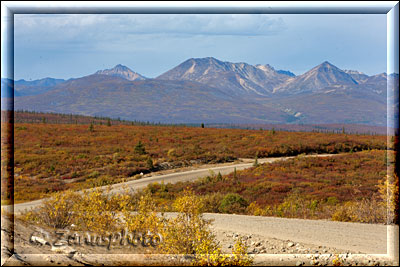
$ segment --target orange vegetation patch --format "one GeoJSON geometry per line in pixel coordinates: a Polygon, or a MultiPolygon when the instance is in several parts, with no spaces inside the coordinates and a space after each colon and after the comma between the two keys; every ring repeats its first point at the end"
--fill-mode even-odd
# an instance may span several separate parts
{"type": "MultiPolygon", "coordinates": [[[[304,153],[335,153],[373,149],[386,149],[386,136],[378,136],[339,134],[230,129],[160,126],[117,125],[95,124],[91,127],[87,125],[77,124],[21,123],[15,123],[14,128],[14,139],[15,151],[14,156],[16,177],[15,182],[15,197],[17,201],[29,200],[40,198],[40,194],[45,194],[70,188],[84,188],[105,185],[120,182],[141,172],[145,173],[162,169],[186,166],[198,163],[211,163],[228,162],[243,157],[251,158],[258,157],[298,155],[304,153]],[[140,142],[143,148],[138,148],[140,142]]],[[[288,190],[282,187],[281,191],[288,190]]]]}

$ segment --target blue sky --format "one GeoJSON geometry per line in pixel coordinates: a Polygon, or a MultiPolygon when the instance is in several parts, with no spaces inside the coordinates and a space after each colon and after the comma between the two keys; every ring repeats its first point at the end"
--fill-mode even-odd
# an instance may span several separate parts
{"type": "Polygon", "coordinates": [[[327,60],[341,69],[349,69],[358,70],[370,75],[386,72],[386,15],[297,15],[281,15],[259,14],[237,15],[179,15],[161,14],[151,15],[87,14],[61,15],[49,14],[33,15],[17,14],[14,18],[14,79],[37,79],[46,77],[63,78],[80,77],[91,74],[100,69],[110,68],[118,64],[122,64],[145,76],[153,78],[174,67],[189,58],[206,57],[211,56],[224,61],[237,62],[246,62],[252,64],[269,64],[277,69],[289,70],[298,75],[327,60]]]}

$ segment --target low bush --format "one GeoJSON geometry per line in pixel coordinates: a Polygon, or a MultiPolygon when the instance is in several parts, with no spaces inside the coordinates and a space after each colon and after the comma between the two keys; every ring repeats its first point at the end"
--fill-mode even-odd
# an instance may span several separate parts
{"type": "Polygon", "coordinates": [[[127,228],[130,232],[138,232],[145,233],[149,231],[153,233],[159,233],[163,227],[163,219],[157,216],[155,203],[152,200],[151,194],[148,192],[141,196],[136,205],[131,205],[136,203],[131,201],[129,197],[120,200],[120,204],[122,208],[122,212],[124,217],[125,224],[127,228]]]}
{"type": "Polygon", "coordinates": [[[203,219],[202,214],[203,204],[198,196],[195,196],[191,190],[186,189],[181,196],[176,199],[174,203],[174,209],[179,213],[176,217],[168,220],[163,232],[164,240],[161,246],[163,252],[171,254],[195,254],[198,247],[204,245],[205,241],[207,244],[207,249],[211,251],[215,250],[217,247],[217,243],[214,236],[209,229],[210,221],[203,219]]]}
{"type": "Polygon", "coordinates": [[[116,216],[116,212],[114,209],[116,199],[107,197],[105,193],[99,189],[94,189],[89,192],[79,193],[69,190],[52,194],[50,198],[44,200],[43,204],[38,209],[27,212],[22,217],[27,220],[43,224],[53,228],[62,229],[69,227],[73,224],[75,225],[75,230],[81,230],[99,233],[103,233],[117,229],[119,221],[116,216]]]}
{"type": "Polygon", "coordinates": [[[363,199],[359,201],[351,201],[337,206],[332,215],[331,219],[335,221],[353,222],[370,223],[386,223],[387,217],[387,211],[385,206],[381,202],[374,199],[363,199]]]}
{"type": "Polygon", "coordinates": [[[214,213],[218,213],[222,201],[224,197],[224,194],[218,193],[219,192],[215,193],[209,194],[202,196],[202,198],[201,198],[204,205],[204,212],[214,213]]]}
{"type": "Polygon", "coordinates": [[[79,201],[82,197],[77,193],[69,190],[67,191],[54,193],[49,199],[44,200],[42,206],[38,210],[27,212],[26,217],[37,222],[42,223],[50,227],[59,229],[63,229],[69,226],[73,223],[76,218],[73,213],[77,209],[79,201]]]}
{"type": "Polygon", "coordinates": [[[116,216],[116,211],[111,208],[115,206],[111,202],[106,193],[99,189],[94,189],[89,192],[85,192],[79,200],[74,211],[75,224],[82,230],[89,231],[102,234],[108,231],[112,231],[116,230],[119,222],[116,216]]]}
{"type": "Polygon", "coordinates": [[[243,213],[246,209],[248,205],[248,202],[243,197],[238,194],[234,193],[228,193],[223,198],[219,207],[219,210],[224,213],[243,213]]]}
{"type": "Polygon", "coordinates": [[[195,195],[192,190],[186,189],[174,202],[173,208],[178,212],[177,217],[167,218],[162,214],[156,214],[156,205],[149,191],[142,191],[140,197],[127,193],[110,195],[110,191],[105,192],[95,189],[82,195],[71,191],[56,193],[49,199],[45,201],[43,206],[34,213],[30,212],[26,213],[23,218],[32,222],[41,222],[56,228],[65,228],[73,224],[77,225],[73,230],[85,230],[95,233],[103,234],[107,231],[112,231],[123,228],[133,232],[146,232],[159,233],[162,237],[161,244],[152,252],[157,253],[193,255],[192,266],[220,266],[233,265],[244,266],[251,265],[253,260],[247,253],[247,246],[239,239],[232,250],[232,254],[222,254],[220,246],[210,228],[211,221],[204,219],[202,213],[204,209],[204,203],[200,197],[195,195]],[[123,220],[116,219],[117,212],[122,212],[123,220]]]}

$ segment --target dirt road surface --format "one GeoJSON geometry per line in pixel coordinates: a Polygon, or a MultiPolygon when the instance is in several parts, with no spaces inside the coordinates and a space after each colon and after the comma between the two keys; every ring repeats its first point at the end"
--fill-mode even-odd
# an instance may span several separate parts
{"type": "MultiPolygon", "coordinates": [[[[220,172],[223,175],[233,172],[236,167],[236,170],[241,170],[252,167],[254,162],[251,160],[246,160],[251,162],[246,163],[232,164],[227,165],[225,164],[219,164],[223,166],[204,167],[194,170],[173,173],[169,174],[161,175],[157,175],[156,173],[152,176],[143,178],[139,180],[135,180],[117,184],[112,185],[111,193],[123,192],[127,188],[134,190],[136,190],[144,188],[151,183],[159,183],[163,182],[168,183],[176,183],[182,181],[193,181],[199,178],[204,177],[210,174],[210,170],[216,173],[220,172]]],[[[34,200],[36,201],[27,202],[14,205],[14,213],[17,214],[25,210],[29,210],[36,207],[42,203],[42,200],[34,200]]],[[[276,157],[274,158],[264,158],[258,159],[258,164],[266,163],[270,163],[281,160],[286,160],[295,157],[276,157]]],[[[307,155],[303,157],[324,157],[338,155],[336,154],[321,154],[319,155],[307,155]]],[[[102,187],[104,190],[107,187],[102,187]]]]}
{"type": "MultiPolygon", "coordinates": [[[[274,240],[279,240],[283,242],[282,248],[277,248],[278,252],[289,243],[308,244],[312,247],[317,248],[332,248],[342,251],[347,251],[350,253],[387,254],[387,225],[371,224],[351,223],[316,220],[290,219],[269,217],[207,213],[203,215],[208,219],[213,219],[212,227],[215,232],[222,233],[231,233],[231,235],[250,236],[256,237],[260,242],[265,241],[265,244],[274,240]]],[[[199,169],[159,175],[153,174],[149,177],[145,177],[139,180],[135,180],[113,185],[112,192],[122,192],[126,187],[135,190],[141,189],[152,183],[156,182],[175,183],[181,181],[192,181],[205,176],[209,175],[211,169],[215,173],[221,172],[222,175],[233,172],[234,168],[238,170],[249,168],[253,166],[253,160],[247,160],[242,163],[199,168],[199,169]]],[[[24,210],[36,207],[41,204],[42,200],[35,201],[24,203],[14,205],[14,212],[18,214],[24,210]]],[[[294,157],[282,157],[278,158],[272,158],[258,159],[259,163],[269,163],[281,160],[286,160],[294,157]]],[[[326,154],[324,155],[308,155],[304,157],[313,157],[334,156],[326,154]]]]}
{"type": "Polygon", "coordinates": [[[256,235],[267,238],[274,238],[282,240],[287,240],[319,246],[324,246],[337,248],[343,250],[347,250],[353,253],[380,254],[386,254],[387,250],[387,226],[379,224],[367,224],[357,223],[339,222],[320,220],[292,219],[256,216],[221,214],[216,214],[206,213],[205,218],[214,220],[212,227],[217,230],[231,231],[243,235],[256,235]]]}

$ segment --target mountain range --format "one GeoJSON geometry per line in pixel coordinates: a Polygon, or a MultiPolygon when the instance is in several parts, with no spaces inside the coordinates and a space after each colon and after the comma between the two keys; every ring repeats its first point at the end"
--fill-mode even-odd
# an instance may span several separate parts
{"type": "MultiPolygon", "coordinates": [[[[34,81],[19,80],[14,82],[14,110],[31,110],[45,112],[72,113],[87,115],[108,116],[122,119],[172,123],[286,123],[309,124],[338,123],[359,123],[372,125],[385,126],[387,121],[387,87],[388,75],[384,73],[370,76],[356,70],[343,70],[326,61],[303,74],[297,76],[286,70],[277,70],[269,65],[225,62],[212,57],[205,58],[191,58],[155,78],[148,78],[120,64],[110,69],[100,70],[91,75],[67,80],[47,78],[34,81]]],[[[2,78],[2,87],[12,86],[12,81],[2,78]]],[[[398,74],[390,74],[396,82],[398,87],[398,74]]]]}

